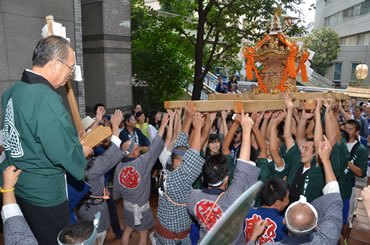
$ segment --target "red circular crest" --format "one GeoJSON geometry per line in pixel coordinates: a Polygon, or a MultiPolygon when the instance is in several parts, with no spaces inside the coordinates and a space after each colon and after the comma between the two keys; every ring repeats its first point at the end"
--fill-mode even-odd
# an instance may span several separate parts
{"type": "Polygon", "coordinates": [[[121,171],[119,175],[119,183],[125,187],[125,188],[129,188],[133,189],[137,187],[139,185],[140,181],[140,176],[136,169],[134,167],[130,166],[126,167],[124,167],[121,171]]]}
{"type": "Polygon", "coordinates": [[[216,204],[215,206],[214,202],[209,200],[202,200],[196,204],[195,207],[195,214],[198,219],[200,224],[206,227],[207,230],[209,231],[216,223],[222,216],[222,211],[220,207],[216,204]],[[211,209],[213,205],[214,205],[213,209],[211,211],[211,209]]]}

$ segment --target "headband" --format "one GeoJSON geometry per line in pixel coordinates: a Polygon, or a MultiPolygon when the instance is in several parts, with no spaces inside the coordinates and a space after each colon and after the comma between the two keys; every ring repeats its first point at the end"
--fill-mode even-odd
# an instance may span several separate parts
{"type": "Polygon", "coordinates": [[[185,152],[185,151],[178,149],[173,149],[172,154],[174,154],[184,156],[185,152]]]}
{"type": "MultiPolygon", "coordinates": [[[[97,234],[97,227],[98,229],[101,214],[100,211],[95,214],[94,222],[93,220],[94,229],[92,233],[88,239],[80,243],[76,243],[72,245],[93,245],[95,242],[97,234]]],[[[58,245],[68,245],[66,244],[65,244],[60,241],[60,237],[64,230],[64,228],[58,235],[57,239],[58,243],[58,245]]]]}
{"type": "Polygon", "coordinates": [[[306,197],[302,195],[300,195],[300,199],[297,201],[291,204],[287,209],[285,213],[285,217],[286,225],[289,230],[290,231],[297,234],[304,235],[304,233],[306,233],[314,229],[317,225],[318,219],[318,215],[316,210],[315,207],[308,203],[306,197]],[[304,204],[308,206],[313,212],[315,216],[315,221],[314,225],[310,228],[305,230],[297,230],[290,225],[288,220],[287,215],[290,209],[296,205],[298,204],[304,204]]]}

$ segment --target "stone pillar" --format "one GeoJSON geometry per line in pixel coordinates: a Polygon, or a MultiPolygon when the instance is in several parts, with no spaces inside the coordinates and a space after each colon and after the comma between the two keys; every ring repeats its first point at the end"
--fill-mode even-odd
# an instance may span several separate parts
{"type": "MultiPolygon", "coordinates": [[[[76,62],[81,68],[82,78],[84,78],[83,67],[83,54],[82,33],[82,26],[81,5],[81,0],[74,0],[74,10],[75,32],[75,44],[76,62]]],[[[85,90],[84,81],[79,81],[81,82],[75,82],[77,86],[75,86],[75,91],[77,91],[76,95],[75,96],[77,100],[78,107],[81,118],[81,120],[85,117],[86,113],[85,106],[85,90]]]]}
{"type": "Polygon", "coordinates": [[[131,64],[131,27],[130,29],[131,9],[130,0],[81,0],[82,10],[83,44],[84,68],[84,76],[86,96],[86,109],[88,114],[94,114],[93,109],[94,105],[98,103],[102,103],[106,106],[108,113],[112,113],[116,109],[120,109],[124,112],[130,110],[132,106],[131,64]]]}

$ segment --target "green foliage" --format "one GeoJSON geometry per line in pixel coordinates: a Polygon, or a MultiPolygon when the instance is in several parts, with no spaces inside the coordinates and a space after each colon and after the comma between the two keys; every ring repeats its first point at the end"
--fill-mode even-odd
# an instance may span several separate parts
{"type": "MultiPolygon", "coordinates": [[[[189,42],[194,46],[195,54],[194,58],[195,64],[193,99],[199,99],[203,79],[208,71],[217,64],[221,64],[225,66],[231,66],[235,60],[236,55],[239,51],[242,40],[255,40],[262,37],[266,33],[264,20],[270,20],[274,11],[274,6],[281,5],[283,9],[289,9],[295,12],[299,11],[294,7],[304,1],[302,0],[266,0],[262,1],[250,0],[210,0],[206,1],[200,0],[160,0],[161,5],[167,10],[179,15],[175,27],[177,31],[187,38],[189,42]],[[242,16],[243,18],[243,23],[240,22],[242,16]],[[206,68],[203,71],[202,67],[206,68]]],[[[296,34],[303,31],[302,29],[293,24],[289,34],[296,34]]]]}
{"type": "Polygon", "coordinates": [[[193,71],[190,65],[193,61],[193,47],[177,33],[175,32],[173,27],[174,23],[168,18],[158,16],[157,12],[144,5],[144,2],[139,0],[132,0],[132,7],[132,71],[134,78],[146,82],[148,86],[149,103],[154,107],[161,107],[164,100],[175,100],[184,93],[184,89],[188,84],[192,77],[193,71]]]}
{"type": "Polygon", "coordinates": [[[324,76],[328,68],[332,65],[331,62],[337,58],[337,55],[340,50],[339,37],[337,33],[333,29],[326,27],[313,30],[312,34],[306,37],[304,42],[310,50],[315,52],[311,66],[316,72],[324,76]]]}

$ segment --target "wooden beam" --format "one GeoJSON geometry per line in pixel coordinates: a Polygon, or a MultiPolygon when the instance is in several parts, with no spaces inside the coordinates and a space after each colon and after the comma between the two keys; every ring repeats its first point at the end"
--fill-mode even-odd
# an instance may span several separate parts
{"type": "MultiPolygon", "coordinates": [[[[281,110],[285,106],[285,102],[282,100],[260,100],[256,101],[250,100],[200,100],[196,101],[193,101],[196,111],[201,112],[208,112],[228,110],[232,110],[237,113],[240,113],[243,108],[245,112],[249,112],[250,113],[256,110],[257,111],[281,110]]],[[[184,108],[187,101],[166,101],[164,104],[165,109],[169,109],[184,108]]],[[[297,99],[294,103],[296,107],[300,107],[300,103],[297,99]]]]}
{"type": "MultiPolygon", "coordinates": [[[[225,94],[215,93],[208,96],[208,100],[283,100],[284,96],[284,94],[283,93],[275,94],[255,94],[251,93],[237,94],[225,94]]],[[[330,92],[318,92],[296,93],[289,93],[291,97],[297,100],[305,100],[315,98],[334,98],[338,100],[344,100],[349,99],[349,95],[342,93],[334,92],[328,91],[330,92]]]]}
{"type": "Polygon", "coordinates": [[[96,146],[105,139],[111,136],[112,135],[112,131],[110,127],[107,127],[100,125],[97,127],[89,133],[82,137],[80,141],[84,144],[83,145],[93,148],[96,146]]]}

